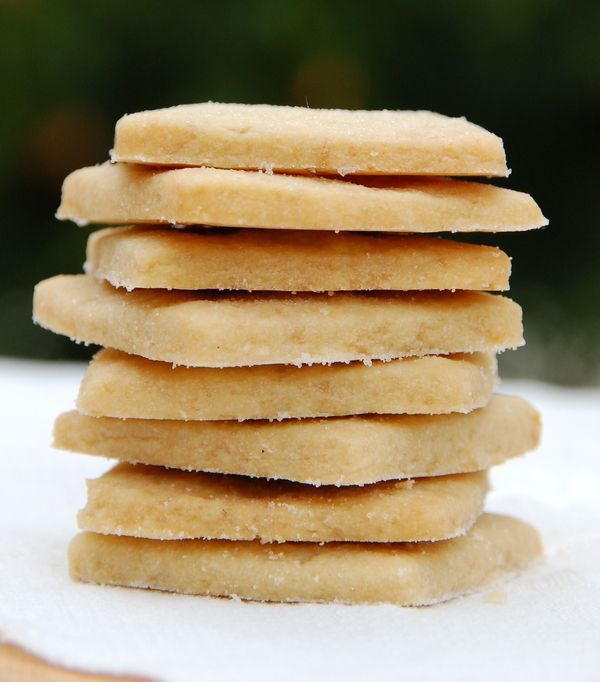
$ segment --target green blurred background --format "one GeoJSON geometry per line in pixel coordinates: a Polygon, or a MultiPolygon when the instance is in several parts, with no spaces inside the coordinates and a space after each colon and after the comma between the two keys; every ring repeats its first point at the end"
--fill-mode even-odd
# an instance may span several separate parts
{"type": "Polygon", "coordinates": [[[499,184],[531,193],[552,223],[542,231],[479,239],[502,246],[513,258],[512,296],[524,306],[527,347],[501,356],[503,374],[574,384],[600,384],[599,253],[598,128],[600,97],[600,2],[533,0],[426,2],[336,2],[265,0],[202,2],[0,0],[0,34],[2,113],[0,132],[0,165],[2,201],[0,283],[0,354],[44,358],[82,358],[91,352],[31,325],[31,292],[35,281],[59,272],[80,271],[88,230],[54,221],[62,178],[74,168],[106,160],[116,119],[126,112],[205,100],[367,108],[422,108],[466,117],[504,137],[512,176],[499,184]]]}

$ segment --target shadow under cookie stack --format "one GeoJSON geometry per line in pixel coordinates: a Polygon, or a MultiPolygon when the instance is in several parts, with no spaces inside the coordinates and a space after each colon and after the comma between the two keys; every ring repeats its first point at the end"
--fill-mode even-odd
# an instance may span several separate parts
{"type": "Polygon", "coordinates": [[[507,176],[502,140],[472,123],[427,112],[359,112],[206,103],[127,115],[117,123],[113,162],[73,172],[65,181],[58,217],[86,224],[126,225],[98,230],[89,237],[85,275],[53,277],[36,286],[33,317],[42,326],[80,342],[105,346],[91,362],[81,386],[76,410],[57,417],[55,447],[117,459],[119,464],[88,486],[88,502],[77,518],[82,531],[68,549],[72,576],[88,582],[269,601],[430,604],[480,589],[524,568],[542,551],[537,532],[521,520],[482,512],[488,487],[487,469],[537,446],[540,420],[534,408],[518,397],[495,395],[496,353],[523,344],[520,306],[502,296],[486,292],[507,290],[511,260],[498,248],[456,242],[423,233],[521,231],[548,223],[529,195],[451,176],[507,176]]]}

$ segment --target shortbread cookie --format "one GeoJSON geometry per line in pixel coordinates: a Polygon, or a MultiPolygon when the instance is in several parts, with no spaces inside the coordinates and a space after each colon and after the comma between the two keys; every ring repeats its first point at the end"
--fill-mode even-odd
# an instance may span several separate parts
{"type": "Polygon", "coordinates": [[[154,290],[137,290],[128,293],[88,276],[56,276],[37,284],[34,296],[34,319],[42,326],[81,342],[97,344],[154,359],[187,366],[220,367],[269,364],[307,364],[379,359],[388,360],[404,356],[484,351],[493,352],[522,345],[521,309],[516,303],[500,296],[476,292],[436,293],[306,294],[219,294],[154,290]]]}
{"type": "Polygon", "coordinates": [[[304,484],[227,475],[185,472],[141,465],[120,464],[98,479],[88,481],[88,504],[78,515],[79,528],[95,532],[165,540],[197,538],[239,540],[329,542],[333,541],[398,542],[445,539],[464,534],[478,518],[482,510],[488,486],[486,472],[403,481],[389,481],[362,487],[316,487],[304,484]]]}
{"type": "Polygon", "coordinates": [[[262,105],[227,104],[208,102],[126,115],[117,122],[112,156],[113,160],[160,165],[208,166],[220,168],[264,169],[268,172],[282,171],[334,173],[342,175],[353,173],[508,176],[502,139],[463,118],[452,118],[426,111],[357,111],[262,105]]]}
{"type": "Polygon", "coordinates": [[[194,168],[162,170],[137,166],[103,164],[74,171],[64,181],[57,217],[81,223],[157,223],[179,225],[206,225],[232,227],[305,229],[309,230],[423,232],[460,231],[464,232],[515,231],[532,229],[548,224],[530,195],[481,183],[435,178],[364,178],[359,182],[319,177],[276,175],[246,171],[194,168]]]}
{"type": "Polygon", "coordinates": [[[275,230],[181,230],[137,227],[119,227],[91,232],[87,247],[86,272],[117,286],[131,290],[137,288],[156,288],[189,290],[212,289],[218,290],[281,291],[438,290],[507,290],[511,266],[509,257],[498,248],[457,242],[445,239],[384,234],[372,235],[364,234],[275,230]]]}
{"type": "Polygon", "coordinates": [[[190,594],[225,596],[264,601],[304,602],[391,603],[413,606],[431,604],[474,591],[486,585],[491,585],[519,571],[541,554],[541,543],[537,531],[525,522],[506,516],[484,514],[465,536],[438,542],[412,543],[285,543],[275,546],[252,542],[233,542],[225,540],[183,540],[163,541],[87,533],[80,534],[72,542],[69,549],[70,572],[73,578],[89,582],[163,590],[190,594]]]}
{"type": "Polygon", "coordinates": [[[468,412],[487,403],[496,384],[496,360],[493,354],[483,353],[405,358],[388,362],[375,361],[370,367],[362,363],[304,366],[300,368],[288,365],[266,365],[228,368],[178,367],[105,348],[92,360],[81,385],[77,406],[82,414],[126,418],[212,420],[278,419],[361,414],[439,414],[453,412],[468,412]]]}
{"type": "Polygon", "coordinates": [[[465,415],[459,414],[428,416],[423,415],[290,420],[280,422],[192,421],[147,420],[87,417],[73,411],[58,416],[54,431],[54,445],[58,448],[130,462],[184,469],[236,474],[275,479],[284,479],[313,484],[356,485],[386,480],[441,475],[483,470],[533,449],[539,441],[540,423],[538,412],[525,401],[517,397],[497,396],[485,407],[465,415]]]}

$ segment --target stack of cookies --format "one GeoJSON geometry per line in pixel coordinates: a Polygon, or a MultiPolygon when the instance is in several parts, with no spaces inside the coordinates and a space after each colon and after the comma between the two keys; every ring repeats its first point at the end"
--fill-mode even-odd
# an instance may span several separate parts
{"type": "Polygon", "coordinates": [[[120,463],[88,486],[88,502],[77,518],[83,531],[70,545],[71,575],[90,582],[271,601],[388,602],[409,605],[429,604],[473,591],[521,569],[541,552],[537,531],[517,519],[482,512],[488,487],[487,469],[536,447],[540,421],[534,408],[518,397],[495,395],[497,353],[523,344],[520,306],[495,292],[508,289],[510,260],[500,249],[447,240],[423,233],[529,230],[547,224],[535,202],[526,194],[449,176],[507,176],[502,140],[470,122],[426,112],[359,112],[206,103],[127,115],[117,123],[113,162],[76,171],[65,180],[58,218],[111,226],[90,235],[84,275],[54,277],[37,285],[33,313],[38,324],[80,342],[105,346],[91,362],[81,386],[76,410],[59,416],[55,428],[56,447],[116,459],[120,463]]]}

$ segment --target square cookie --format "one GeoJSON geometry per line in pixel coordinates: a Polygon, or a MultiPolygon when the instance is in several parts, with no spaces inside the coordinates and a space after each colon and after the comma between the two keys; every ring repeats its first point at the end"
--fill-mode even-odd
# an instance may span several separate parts
{"type": "Polygon", "coordinates": [[[279,171],[332,173],[342,175],[355,173],[508,176],[502,139],[463,118],[453,118],[426,111],[367,111],[205,102],[125,115],[117,122],[112,160],[161,165],[211,166],[222,168],[262,169],[268,172],[279,171]]]}
{"type": "Polygon", "coordinates": [[[147,588],[189,594],[232,597],[262,601],[300,602],[389,603],[410,606],[432,604],[459,596],[499,582],[521,570],[541,554],[541,543],[537,531],[527,523],[507,516],[484,514],[465,536],[440,542],[404,543],[285,543],[274,546],[253,542],[235,542],[220,540],[181,540],[163,541],[83,532],[73,540],[69,549],[69,563],[72,578],[100,584],[147,588]]]}
{"type": "Polygon", "coordinates": [[[55,276],[38,284],[34,294],[34,319],[42,326],[80,342],[102,345],[148,358],[185,366],[226,367],[272,364],[305,364],[396,359],[400,357],[485,351],[494,352],[523,345],[520,306],[506,298],[481,292],[431,293],[357,293],[315,294],[186,292],[157,290],[122,291],[88,276],[55,276]]]}

